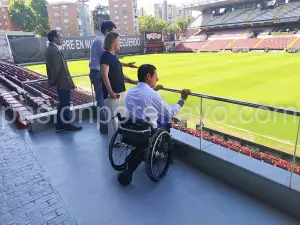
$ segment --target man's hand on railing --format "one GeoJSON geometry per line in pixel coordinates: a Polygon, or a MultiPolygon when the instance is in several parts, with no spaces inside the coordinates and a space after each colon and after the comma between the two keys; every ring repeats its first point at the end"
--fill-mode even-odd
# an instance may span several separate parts
{"type": "Polygon", "coordinates": [[[156,85],[153,89],[156,91],[158,91],[164,88],[163,85],[156,85]]]}
{"type": "Polygon", "coordinates": [[[181,92],[181,99],[182,97],[185,101],[188,97],[188,95],[191,95],[191,91],[188,89],[183,89],[181,92]]]}

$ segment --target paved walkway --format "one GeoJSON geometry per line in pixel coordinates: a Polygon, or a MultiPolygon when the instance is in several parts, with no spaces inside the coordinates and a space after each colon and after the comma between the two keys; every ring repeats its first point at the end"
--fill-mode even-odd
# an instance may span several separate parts
{"type": "Polygon", "coordinates": [[[21,225],[29,224],[33,225],[46,224],[61,225],[66,224],[70,225],[77,224],[76,220],[71,216],[60,196],[55,190],[49,179],[45,175],[43,170],[22,138],[13,127],[4,120],[2,112],[0,110],[0,225],[21,225]]]}
{"type": "Polygon", "coordinates": [[[52,129],[35,134],[30,134],[25,130],[16,131],[14,127],[2,121],[3,115],[0,114],[0,225],[36,225],[52,224],[69,225],[77,224],[88,225],[130,225],[141,224],[145,225],[162,224],[167,225],[198,224],[221,225],[227,224],[236,225],[300,225],[299,220],[291,217],[216,180],[185,164],[175,161],[165,178],[159,183],[151,182],[145,174],[145,165],[141,165],[135,173],[132,185],[125,188],[120,186],[117,181],[117,172],[112,169],[107,158],[107,137],[99,134],[95,125],[86,121],[82,124],[84,129],[80,132],[56,134],[52,129]],[[75,216],[76,220],[72,217],[70,213],[75,216]]]}

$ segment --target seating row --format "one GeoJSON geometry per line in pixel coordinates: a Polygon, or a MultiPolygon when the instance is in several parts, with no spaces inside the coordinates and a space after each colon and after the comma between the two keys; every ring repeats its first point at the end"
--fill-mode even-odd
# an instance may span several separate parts
{"type": "MultiPolygon", "coordinates": [[[[0,76],[4,79],[5,77],[5,84],[10,88],[14,87],[16,89],[22,87],[22,82],[26,81],[44,79],[42,78],[46,78],[40,74],[36,73],[25,68],[10,64],[4,62],[0,62],[0,76]]],[[[56,90],[48,86],[47,82],[43,82],[41,83],[33,83],[25,85],[24,89],[28,90],[28,92],[35,96],[41,97],[45,95],[52,98],[51,104],[53,104],[57,101],[57,97],[56,90]]],[[[72,92],[72,96],[71,100],[74,105],[78,105],[92,102],[93,100],[91,94],[81,89],[77,89],[72,92]]]]}
{"type": "MultiPolygon", "coordinates": [[[[202,132],[201,134],[201,138],[208,141],[231,150],[261,161],[275,166],[285,170],[292,171],[300,175],[300,166],[295,164],[293,168],[292,163],[269,154],[264,153],[262,152],[258,152],[250,149],[249,147],[243,146],[240,143],[231,141],[226,141],[216,136],[212,136],[206,133],[207,132],[202,132]]],[[[173,122],[172,127],[175,129],[189,134],[200,138],[200,131],[189,128],[183,127],[173,122]]]]}
{"type": "Polygon", "coordinates": [[[205,52],[217,52],[223,49],[243,48],[254,49],[270,49],[283,50],[292,46],[295,47],[300,47],[300,40],[296,37],[277,37],[271,38],[252,38],[238,39],[234,40],[234,39],[210,40],[194,42],[183,42],[177,45],[170,51],[175,52],[194,52],[198,51],[205,52]]]}
{"type": "Polygon", "coordinates": [[[25,107],[16,100],[15,96],[18,96],[18,93],[13,91],[14,92],[10,92],[2,91],[0,94],[0,104],[4,106],[5,108],[5,112],[9,114],[14,120],[15,118],[16,123],[19,128],[26,128],[27,126],[26,117],[32,115],[32,113],[25,107]]]}

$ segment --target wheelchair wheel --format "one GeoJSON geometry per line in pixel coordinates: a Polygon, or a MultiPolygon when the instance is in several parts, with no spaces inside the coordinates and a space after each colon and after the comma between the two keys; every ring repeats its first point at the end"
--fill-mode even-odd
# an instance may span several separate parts
{"type": "Polygon", "coordinates": [[[156,182],[162,179],[166,174],[168,170],[171,163],[171,157],[172,139],[170,135],[166,130],[162,129],[161,128],[151,139],[151,141],[149,147],[147,159],[147,172],[148,176],[152,181],[156,182]]]}
{"type": "Polygon", "coordinates": [[[118,177],[118,181],[122,186],[126,186],[130,184],[132,181],[132,175],[128,173],[124,172],[123,172],[119,174],[118,177]]]}
{"type": "Polygon", "coordinates": [[[118,137],[122,140],[121,134],[119,129],[118,129],[113,136],[110,142],[109,147],[109,160],[112,167],[117,171],[123,171],[124,169],[126,158],[130,155],[132,148],[131,146],[124,144],[121,140],[120,146],[116,147],[115,144],[115,142],[118,137]]]}

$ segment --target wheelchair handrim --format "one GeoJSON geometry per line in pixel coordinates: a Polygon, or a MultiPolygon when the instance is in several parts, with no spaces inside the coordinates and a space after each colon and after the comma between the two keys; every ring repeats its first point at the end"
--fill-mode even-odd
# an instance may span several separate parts
{"type": "Polygon", "coordinates": [[[166,131],[162,131],[162,132],[158,134],[156,138],[154,143],[151,148],[150,159],[148,162],[148,171],[150,178],[154,179],[156,181],[160,180],[163,176],[164,177],[168,170],[170,165],[171,155],[171,153],[169,147],[168,148],[166,161],[163,170],[159,173],[158,177],[156,174],[154,174],[153,164],[154,154],[155,153],[157,152],[153,150],[155,150],[159,140],[163,135],[167,135],[170,142],[171,142],[171,138],[170,134],[166,131]]]}
{"type": "MultiPolygon", "coordinates": [[[[113,136],[110,142],[109,149],[109,160],[111,165],[115,170],[120,171],[124,170],[125,162],[125,161],[127,157],[130,153],[128,153],[128,149],[123,149],[123,151],[121,152],[126,152],[126,157],[124,158],[124,162],[119,164],[115,164],[115,162],[113,154],[115,147],[114,148],[114,143],[118,135],[121,133],[119,129],[118,129],[113,136]]],[[[122,142],[121,140],[121,145],[123,145],[122,142]]],[[[122,153],[122,154],[120,156],[124,154],[122,153]]]]}

